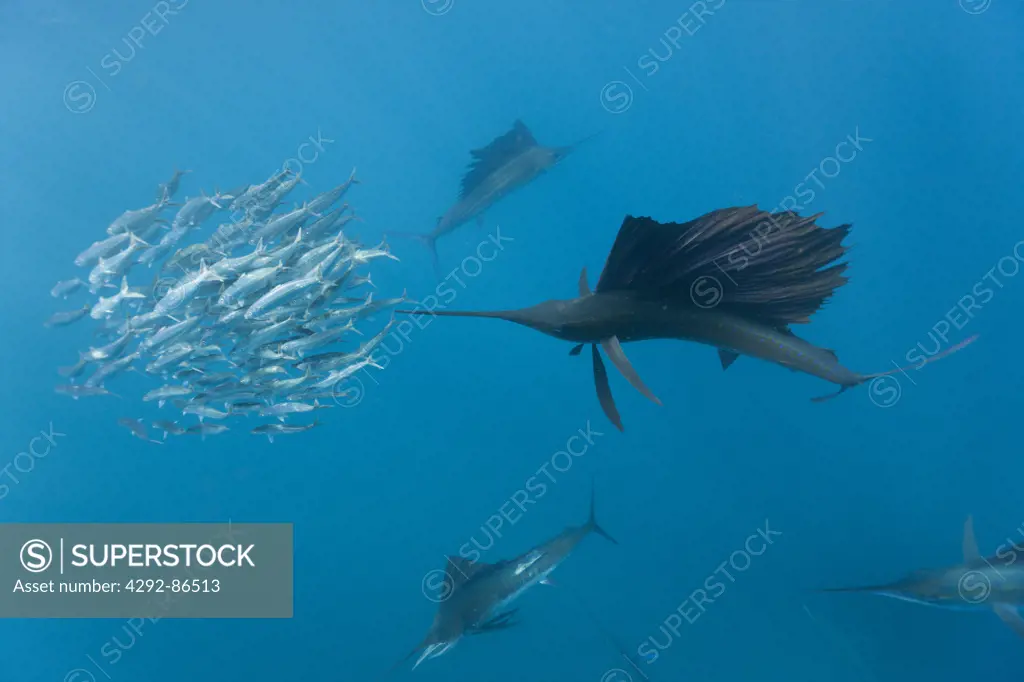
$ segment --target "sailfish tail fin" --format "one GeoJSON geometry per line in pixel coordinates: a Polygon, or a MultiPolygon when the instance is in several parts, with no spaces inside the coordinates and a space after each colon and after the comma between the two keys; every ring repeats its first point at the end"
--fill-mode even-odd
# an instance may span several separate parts
{"type": "Polygon", "coordinates": [[[660,223],[650,218],[627,216],[620,229],[596,288],[597,292],[627,291],[639,298],[725,312],[775,327],[806,322],[847,279],[844,274],[847,264],[840,261],[848,250],[842,244],[851,227],[848,223],[828,230],[815,223],[821,214],[803,217],[792,211],[769,212],[750,205],[713,211],[686,223],[660,223]]]}
{"type": "Polygon", "coordinates": [[[596,519],[595,506],[595,501],[596,493],[592,481],[592,486],[590,506],[589,517],[585,527],[588,532],[595,532],[614,544],[619,543],[599,525],[596,519]]]}
{"type": "Polygon", "coordinates": [[[838,391],[822,396],[812,398],[812,402],[824,402],[832,399],[854,386],[892,375],[920,369],[926,365],[946,358],[965,348],[978,339],[980,335],[973,335],[967,339],[924,360],[912,365],[898,366],[892,369],[881,372],[859,375],[856,381],[850,384],[841,386],[838,391]]]}
{"type": "Polygon", "coordinates": [[[418,241],[422,244],[427,247],[431,255],[433,268],[439,280],[441,276],[440,264],[436,246],[437,237],[432,233],[388,232],[383,236],[387,237],[391,235],[418,241]]]}
{"type": "Polygon", "coordinates": [[[887,371],[863,375],[863,381],[867,381],[911,370],[916,370],[921,368],[925,365],[941,360],[965,348],[977,340],[980,336],[976,334],[920,362],[913,365],[901,366],[887,371]]]}

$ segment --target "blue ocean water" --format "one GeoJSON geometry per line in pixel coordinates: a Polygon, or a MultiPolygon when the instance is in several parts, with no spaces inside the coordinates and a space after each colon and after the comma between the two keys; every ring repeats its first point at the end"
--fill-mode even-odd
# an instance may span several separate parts
{"type": "MultiPolygon", "coordinates": [[[[963,519],[973,513],[983,553],[1024,535],[1019,432],[1024,235],[1016,210],[1024,158],[1019,128],[1024,108],[1023,8],[1010,0],[883,3],[726,0],[576,4],[544,1],[363,3],[111,2],[96,7],[51,0],[6,0],[0,7],[4,247],[3,522],[287,522],[295,526],[294,618],[285,620],[159,620],[132,634],[123,620],[10,620],[0,623],[6,649],[1,680],[375,679],[424,637],[437,607],[423,595],[422,581],[467,543],[491,543],[484,561],[510,558],[586,517],[592,479],[599,519],[621,545],[590,537],[555,575],[562,587],[538,587],[522,599],[517,628],[464,641],[450,653],[393,679],[619,680],[870,680],[1000,678],[1024,665],[1019,640],[991,614],[942,611],[865,595],[822,595],[818,588],[886,582],[916,569],[958,563],[963,519]],[[262,181],[299,154],[308,195],[342,182],[355,165],[362,183],[346,197],[363,219],[357,231],[371,245],[386,231],[427,232],[455,199],[470,152],[505,132],[521,118],[542,144],[559,145],[602,132],[544,176],[438,244],[453,308],[498,310],[574,296],[581,267],[595,280],[625,214],[682,222],[727,205],[776,208],[786,198],[828,227],[852,222],[850,281],[801,333],[859,371],[882,371],[914,352],[980,335],[977,344],[943,362],[817,405],[807,399],[831,390],[824,382],[743,357],[724,374],[713,349],[664,340],[631,345],[628,356],[664,404],[658,408],[612,376],[625,434],[610,427],[594,396],[589,357],[569,358],[567,344],[498,321],[435,319],[389,341],[388,367],[365,381],[359,404],[323,411],[323,428],[270,443],[240,430],[204,440],[171,439],[161,448],[132,438],[116,419],[159,415],[138,397],[153,385],[130,375],[110,387],[126,397],[73,400],[53,393],[56,371],[92,341],[90,323],[48,330],[41,324],[59,305],[47,293],[55,281],[80,274],[71,262],[122,211],[147,205],[174,168],[188,168],[182,195],[262,181]],[[545,490],[489,537],[485,528],[532,479],[545,490]],[[59,431],[49,455],[13,463],[34,436],[59,431]],[[557,454],[580,429],[592,435],[585,454],[567,461],[557,454]],[[725,589],[697,609],[692,596],[714,575],[725,589]],[[486,263],[473,257],[500,230],[503,248],[486,263]],[[601,632],[610,630],[640,665],[632,669],[601,632]],[[653,662],[635,653],[653,635],[664,647],[653,662]]],[[[437,294],[429,255],[417,243],[389,239],[401,261],[372,267],[381,296],[437,294]]]]}

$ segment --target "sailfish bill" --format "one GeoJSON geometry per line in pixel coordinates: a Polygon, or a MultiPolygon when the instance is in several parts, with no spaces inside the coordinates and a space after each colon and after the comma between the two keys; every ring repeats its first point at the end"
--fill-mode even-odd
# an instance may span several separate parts
{"type": "Polygon", "coordinates": [[[975,537],[972,517],[968,516],[964,525],[962,544],[963,563],[945,568],[920,570],[890,584],[842,588],[826,588],[822,592],[855,592],[876,594],[904,601],[953,610],[979,610],[990,609],[1019,636],[1024,638],[1024,619],[1018,610],[1024,606],[1024,565],[1017,561],[1019,555],[1006,555],[1002,549],[994,556],[985,558],[980,552],[975,537]]]}
{"type": "Polygon", "coordinates": [[[790,330],[793,324],[804,324],[846,283],[843,241],[852,227],[848,223],[828,230],[816,224],[819,214],[804,218],[792,211],[772,213],[750,206],[715,210],[686,223],[660,223],[647,217],[625,216],[594,292],[589,289],[585,268],[578,282],[578,298],[548,301],[523,309],[495,311],[399,310],[404,314],[503,319],[575,344],[569,355],[579,355],[585,345],[591,344],[596,391],[604,413],[617,428],[622,429],[598,346],[627,381],[650,401],[661,404],[622,351],[623,343],[656,339],[678,339],[715,347],[723,370],[729,368],[740,354],[757,358],[836,384],[838,392],[811,400],[821,402],[868,381],[924,366],[964,349],[978,338],[974,336],[913,365],[874,373],[858,373],[842,365],[833,351],[802,340],[790,330]],[[713,307],[697,300],[700,285],[721,278],[733,285],[720,291],[713,307]],[[764,240],[757,256],[749,255],[748,243],[756,233],[764,240]]]}
{"type": "Polygon", "coordinates": [[[462,180],[459,198],[447,212],[439,218],[432,232],[424,234],[394,232],[390,234],[416,239],[430,250],[436,274],[441,275],[436,246],[438,239],[471,221],[482,222],[484,213],[498,201],[517,189],[524,187],[563,159],[580,145],[596,136],[591,135],[571,145],[562,147],[548,147],[540,145],[522,120],[516,120],[511,130],[495,139],[485,147],[471,151],[472,160],[462,180]]]}

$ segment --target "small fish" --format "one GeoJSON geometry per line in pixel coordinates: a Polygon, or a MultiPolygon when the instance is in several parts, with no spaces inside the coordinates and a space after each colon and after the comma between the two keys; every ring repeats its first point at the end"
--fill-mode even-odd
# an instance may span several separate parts
{"type": "Polygon", "coordinates": [[[351,376],[365,367],[370,366],[383,370],[385,368],[380,365],[371,357],[366,357],[351,365],[340,370],[331,371],[327,376],[319,382],[312,385],[311,388],[316,389],[323,389],[332,387],[351,376]]]}
{"type": "Polygon", "coordinates": [[[254,232],[250,238],[251,243],[256,243],[256,240],[273,240],[292,229],[302,225],[311,215],[315,215],[306,204],[289,212],[274,217],[262,227],[254,232]]]}
{"type": "Polygon", "coordinates": [[[199,226],[217,211],[224,210],[227,206],[225,202],[231,200],[232,196],[215,193],[213,197],[206,196],[205,194],[186,200],[173,219],[172,226],[184,229],[191,229],[199,226]]]}
{"type": "Polygon", "coordinates": [[[205,376],[205,372],[199,368],[191,367],[186,367],[174,373],[173,378],[179,381],[185,380],[186,382],[190,379],[197,378],[205,376]]]}
{"type": "Polygon", "coordinates": [[[206,266],[203,260],[197,273],[187,275],[176,285],[169,290],[155,305],[154,312],[166,314],[192,300],[202,285],[210,281],[223,281],[224,278],[206,266]]]}
{"type": "Polygon", "coordinates": [[[176,205],[161,197],[156,203],[142,209],[125,211],[122,215],[115,219],[107,229],[108,235],[115,235],[126,232],[137,232],[143,230],[156,220],[159,214],[165,207],[176,205]]]}
{"type": "Polygon", "coordinates": [[[164,368],[181,360],[188,356],[193,350],[193,346],[187,343],[178,343],[169,347],[146,366],[146,371],[152,374],[161,373],[164,368]]]}
{"type": "Polygon", "coordinates": [[[86,303],[82,308],[70,311],[63,311],[55,313],[45,322],[43,323],[45,327],[60,327],[69,325],[83,318],[89,313],[91,307],[86,303]]]}
{"type": "Polygon", "coordinates": [[[121,397],[100,386],[94,386],[69,384],[70,385],[60,385],[55,387],[55,392],[59,394],[69,396],[76,400],[82,397],[105,396],[121,397]]]}
{"type": "Polygon", "coordinates": [[[123,276],[120,290],[116,294],[110,297],[100,297],[96,304],[92,308],[89,315],[94,319],[101,319],[109,317],[113,314],[124,300],[137,299],[145,299],[146,295],[138,292],[133,292],[129,289],[127,278],[123,276]]]}
{"type": "Polygon", "coordinates": [[[264,403],[253,401],[240,401],[238,402],[231,403],[231,409],[234,414],[246,414],[257,413],[264,407],[264,403]]]}
{"type": "Polygon", "coordinates": [[[75,379],[83,373],[85,368],[92,360],[84,353],[80,353],[78,362],[74,365],[61,367],[58,368],[58,373],[65,378],[71,379],[75,379]]]}
{"type": "Polygon", "coordinates": [[[270,285],[283,268],[283,262],[279,264],[247,272],[240,277],[222,293],[218,301],[220,306],[230,306],[242,301],[245,297],[270,285]]]}
{"type": "Polygon", "coordinates": [[[196,316],[192,317],[187,317],[179,322],[160,329],[145,339],[140,344],[140,350],[147,352],[152,352],[156,349],[166,345],[175,340],[179,339],[198,327],[202,321],[202,316],[196,316]]]}
{"type": "Polygon", "coordinates": [[[352,253],[351,260],[357,264],[365,264],[376,258],[385,257],[395,261],[399,261],[399,259],[391,253],[386,243],[383,240],[378,246],[368,249],[357,249],[352,253]]]}
{"type": "Polygon", "coordinates": [[[118,338],[106,345],[99,348],[90,348],[85,355],[91,361],[96,361],[116,358],[120,357],[123,352],[131,341],[135,338],[133,331],[129,322],[129,329],[118,338]]]}
{"type": "Polygon", "coordinates": [[[224,419],[231,415],[231,411],[220,411],[205,405],[195,404],[187,404],[182,410],[182,414],[191,414],[197,416],[201,423],[205,418],[218,419],[224,419]]]}
{"type": "Polygon", "coordinates": [[[147,392],[142,399],[144,402],[157,401],[158,407],[162,408],[168,399],[190,395],[194,392],[189,387],[167,385],[147,392]]]}
{"type": "Polygon", "coordinates": [[[157,201],[163,201],[170,200],[178,190],[181,177],[185,174],[191,173],[191,170],[181,170],[175,169],[172,178],[165,183],[161,183],[158,187],[157,194],[157,201]]]}
{"type": "Polygon", "coordinates": [[[320,425],[319,420],[314,420],[312,423],[304,425],[296,425],[269,423],[257,426],[249,432],[256,435],[266,435],[270,443],[274,442],[274,436],[281,434],[293,434],[308,431],[320,425]]]}
{"type": "Polygon", "coordinates": [[[294,378],[277,380],[270,382],[269,389],[273,394],[288,393],[300,387],[304,384],[309,382],[312,378],[312,368],[307,368],[304,375],[294,378]]]}
{"type": "Polygon", "coordinates": [[[76,257],[73,263],[79,267],[87,267],[94,264],[101,258],[107,258],[121,250],[121,249],[130,238],[130,233],[125,232],[113,235],[103,240],[95,242],[76,257]]]}
{"type": "Polygon", "coordinates": [[[174,435],[176,436],[183,435],[187,432],[187,428],[181,427],[176,421],[157,420],[152,423],[152,427],[164,431],[163,440],[166,440],[168,435],[174,435]]]}
{"type": "Polygon", "coordinates": [[[185,432],[186,435],[200,435],[203,441],[207,435],[215,435],[223,433],[229,430],[229,428],[222,424],[200,423],[188,427],[185,432]]]}
{"type": "Polygon", "coordinates": [[[367,284],[376,289],[376,285],[372,282],[371,275],[367,274],[366,276],[360,276],[352,277],[346,286],[347,291],[367,284]]]}
{"type": "Polygon", "coordinates": [[[251,372],[247,374],[240,379],[240,383],[244,385],[247,384],[258,383],[262,379],[269,376],[279,374],[287,374],[287,370],[283,367],[279,365],[269,365],[251,372]]]}
{"type": "Polygon", "coordinates": [[[181,249],[165,261],[160,270],[164,272],[178,268],[188,270],[190,266],[194,267],[203,259],[210,260],[213,250],[207,244],[199,243],[181,249]]]}
{"type": "Polygon", "coordinates": [[[106,363],[97,368],[85,383],[86,386],[97,387],[102,386],[106,380],[120,373],[129,369],[132,363],[141,356],[137,351],[133,353],[106,363]]]}
{"type": "Polygon", "coordinates": [[[144,249],[149,248],[150,244],[138,238],[134,233],[130,233],[128,245],[124,249],[108,259],[100,258],[97,264],[90,273],[88,279],[90,293],[96,294],[102,287],[107,285],[110,279],[125,275],[137,261],[136,255],[144,249]]]}
{"type": "Polygon", "coordinates": [[[322,274],[322,266],[319,267],[307,276],[278,285],[262,296],[249,307],[244,315],[245,319],[259,318],[267,309],[283,303],[284,301],[316,284],[321,284],[325,281],[322,274]]]}
{"type": "Polygon", "coordinates": [[[356,168],[353,168],[347,181],[331,190],[322,193],[309,202],[309,209],[315,213],[319,213],[327,209],[336,202],[341,199],[353,184],[358,184],[361,182],[356,179],[356,168]]]}
{"type": "Polygon", "coordinates": [[[164,444],[160,441],[154,440],[149,438],[145,425],[141,419],[121,418],[117,420],[119,424],[129,429],[130,432],[136,437],[142,440],[158,444],[164,444]]]}
{"type": "Polygon", "coordinates": [[[51,290],[50,295],[55,298],[60,298],[65,299],[70,295],[80,289],[86,283],[77,277],[72,279],[57,282],[51,290]]]}
{"type": "Polygon", "coordinates": [[[259,413],[260,416],[267,417],[276,417],[283,422],[286,415],[304,413],[330,406],[323,406],[314,400],[314,404],[310,404],[299,402],[284,402],[266,406],[259,413]]]}

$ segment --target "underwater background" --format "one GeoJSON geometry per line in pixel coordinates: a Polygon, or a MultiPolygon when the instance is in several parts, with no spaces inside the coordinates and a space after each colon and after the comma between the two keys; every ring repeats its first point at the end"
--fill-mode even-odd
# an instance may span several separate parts
{"type": "MultiPolygon", "coordinates": [[[[819,594],[820,588],[888,582],[917,569],[959,563],[963,520],[972,513],[983,554],[1024,536],[1020,414],[1022,307],[1020,188],[1024,102],[1024,6],[1012,0],[602,2],[216,2],[167,0],[174,10],[138,46],[125,40],[155,7],[147,2],[70,3],[51,0],[0,2],[0,190],[3,208],[3,466],[42,430],[63,433],[48,455],[4,482],[0,522],[293,522],[295,617],[287,620],[159,620],[133,635],[121,620],[6,620],[0,681],[93,680],[376,679],[421,640],[435,613],[421,582],[467,542],[491,543],[484,561],[511,557],[585,519],[593,479],[599,520],[621,545],[590,537],[556,574],[558,587],[539,587],[522,597],[517,628],[466,640],[450,653],[391,679],[604,680],[617,667],[642,680],[601,632],[609,630],[630,654],[652,635],[665,645],[664,621],[759,529],[779,533],[692,623],[684,621],[655,661],[636,660],[651,680],[757,681],[1005,679],[1024,667],[1021,643],[992,613],[956,613],[864,595],[819,594]],[[744,357],[724,373],[713,348],[658,340],[628,347],[633,364],[664,403],[656,407],[613,376],[626,433],[608,425],[594,396],[588,358],[568,357],[569,345],[499,321],[435,320],[387,342],[388,367],[365,376],[358,402],[319,413],[323,427],[270,442],[241,430],[157,446],[132,438],[116,419],[160,416],[138,397],[155,384],[128,374],[114,384],[124,399],[57,396],[55,371],[91,342],[91,324],[46,330],[41,324],[59,305],[47,293],[55,281],[78,274],[71,261],[123,210],[147,205],[174,168],[186,169],[181,196],[264,180],[311,139],[331,139],[303,169],[305,197],[343,182],[354,165],[361,181],[346,198],[363,220],[354,230],[371,246],[387,231],[427,232],[455,198],[470,152],[524,120],[540,143],[560,146],[602,132],[540,179],[439,243],[440,261],[460,309],[503,309],[574,296],[581,267],[596,278],[625,214],[682,222],[717,208],[755,204],[770,210],[791,195],[826,227],[852,222],[850,281],[800,333],[862,372],[886,370],[911,352],[982,335],[978,343],[947,361],[819,405],[808,400],[832,388],[815,379],[744,357]],[[485,523],[547,463],[554,480],[522,517],[490,538],[485,523]],[[552,457],[580,430],[596,432],[585,454],[551,470],[552,457]],[[981,282],[992,292],[971,316],[946,317],[981,282]],[[480,268],[471,256],[499,227],[506,247],[480,268]],[[117,662],[100,652],[116,639],[117,662]]],[[[374,263],[373,279],[382,295],[424,297],[438,287],[427,250],[398,236],[388,241],[401,262],[374,263]]]]}

